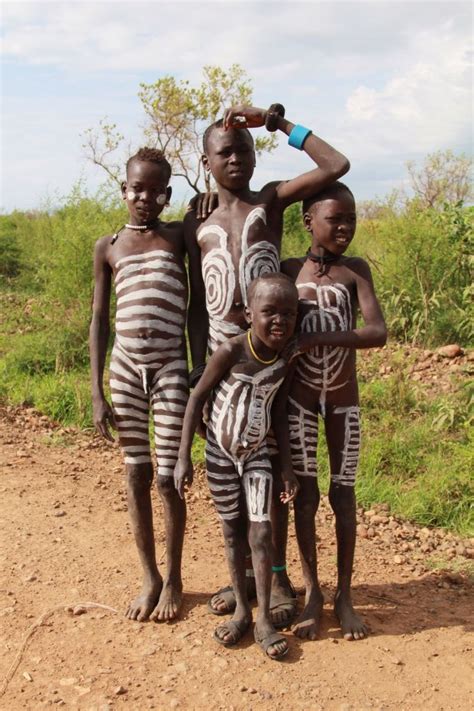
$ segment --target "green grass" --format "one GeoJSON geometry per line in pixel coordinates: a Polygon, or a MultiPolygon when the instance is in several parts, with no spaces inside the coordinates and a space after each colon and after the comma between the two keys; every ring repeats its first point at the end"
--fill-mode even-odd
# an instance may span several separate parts
{"type": "MultiPolygon", "coordinates": [[[[16,213],[0,216],[0,401],[33,406],[58,422],[83,428],[92,426],[89,384],[87,340],[92,290],[92,247],[98,236],[111,233],[125,221],[123,202],[85,196],[78,187],[65,201],[63,207],[55,212],[16,213]]],[[[429,400],[420,389],[415,391],[406,376],[411,357],[401,350],[392,357],[393,376],[381,380],[378,367],[385,363],[386,352],[372,358],[368,368],[360,371],[363,439],[357,486],[358,499],[365,507],[381,501],[389,503],[392,511],[424,525],[442,526],[472,536],[473,526],[471,473],[474,468],[472,449],[472,387],[465,383],[455,392],[429,400]]],[[[425,346],[457,340],[465,348],[472,339],[472,257],[474,209],[451,204],[440,211],[424,210],[414,203],[399,213],[388,204],[376,219],[362,220],[350,252],[364,257],[370,262],[391,335],[401,342],[414,342],[425,346]]],[[[286,210],[282,257],[303,255],[309,245],[309,237],[302,224],[299,205],[286,210]]],[[[322,435],[318,451],[321,489],[328,489],[327,453],[322,435]]],[[[194,462],[204,462],[204,442],[196,437],[193,449],[194,462]]],[[[181,210],[167,218],[180,217],[181,210]]]]}

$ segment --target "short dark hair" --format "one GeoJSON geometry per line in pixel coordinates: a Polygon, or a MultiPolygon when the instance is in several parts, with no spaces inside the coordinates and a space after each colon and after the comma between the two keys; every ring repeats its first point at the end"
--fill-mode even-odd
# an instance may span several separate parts
{"type": "Polygon", "coordinates": [[[137,161],[154,163],[159,165],[166,177],[166,180],[169,181],[172,172],[170,163],[169,163],[164,154],[160,149],[148,147],[142,147],[133,155],[129,158],[126,164],[126,171],[128,174],[128,170],[131,163],[137,161]]]}
{"type": "Polygon", "coordinates": [[[250,305],[254,299],[259,286],[263,284],[278,285],[288,289],[294,296],[296,302],[298,299],[298,291],[292,279],[285,274],[278,272],[267,272],[254,279],[250,284],[247,293],[247,304],[250,305]]]}
{"type": "MultiPolygon", "coordinates": [[[[223,118],[217,120],[208,126],[205,131],[203,135],[203,152],[207,155],[208,148],[208,144],[210,137],[212,133],[215,129],[223,128],[223,118]]],[[[244,128],[238,128],[239,132],[246,131],[250,138],[253,144],[253,138],[251,133],[248,129],[244,128]]]]}
{"type": "Polygon", "coordinates": [[[330,199],[336,199],[343,193],[349,194],[355,201],[352,191],[343,183],[339,181],[336,181],[321,191],[304,200],[302,204],[302,210],[303,214],[307,213],[314,204],[330,199]]]}

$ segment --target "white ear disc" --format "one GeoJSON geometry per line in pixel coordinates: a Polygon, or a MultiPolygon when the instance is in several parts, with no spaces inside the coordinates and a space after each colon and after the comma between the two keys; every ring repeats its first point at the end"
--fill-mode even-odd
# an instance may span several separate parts
{"type": "Polygon", "coordinates": [[[135,197],[135,192],[130,190],[128,191],[127,192],[127,199],[129,200],[133,200],[135,197]]]}
{"type": "Polygon", "coordinates": [[[161,206],[162,204],[163,206],[166,202],[166,194],[159,194],[156,199],[156,203],[161,206]]]}

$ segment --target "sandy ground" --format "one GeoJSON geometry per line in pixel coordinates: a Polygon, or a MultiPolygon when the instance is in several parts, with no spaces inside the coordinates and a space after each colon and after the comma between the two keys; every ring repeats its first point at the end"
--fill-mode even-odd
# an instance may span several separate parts
{"type": "MultiPolygon", "coordinates": [[[[428,571],[422,547],[429,535],[379,513],[371,516],[375,536],[359,538],[354,583],[354,602],[373,632],[366,641],[348,642],[342,640],[331,607],[335,576],[335,551],[332,514],[324,500],[318,518],[320,572],[326,600],[321,640],[303,643],[287,632],[291,651],[282,663],[268,660],[249,636],[235,649],[223,649],[212,640],[212,632],[219,619],[207,613],[205,604],[211,592],[228,581],[219,526],[202,481],[197,481],[190,497],[184,560],[185,601],[179,622],[167,624],[129,622],[122,614],[139,589],[140,571],[128,520],[120,455],[117,449],[103,445],[91,436],[60,429],[32,411],[7,409],[0,412],[1,532],[2,579],[0,583],[0,675],[7,675],[28,630],[43,613],[58,607],[30,637],[17,668],[0,700],[1,710],[38,709],[49,706],[104,711],[108,709],[269,709],[278,708],[346,711],[364,709],[472,709],[472,585],[461,575],[428,571]],[[114,607],[118,612],[92,608],[77,616],[66,608],[89,601],[114,607]]],[[[297,588],[302,582],[293,532],[289,552],[289,570],[297,588]]],[[[163,560],[163,532],[159,500],[155,496],[155,523],[159,557],[163,560]]],[[[463,552],[469,544],[438,535],[439,550],[456,547],[463,552]]],[[[361,526],[371,523],[360,511],[361,526]]]]}

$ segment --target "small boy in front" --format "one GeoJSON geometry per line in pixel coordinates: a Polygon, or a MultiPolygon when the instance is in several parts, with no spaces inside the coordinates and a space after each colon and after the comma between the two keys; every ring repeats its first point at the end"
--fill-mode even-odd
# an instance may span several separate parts
{"type": "MultiPolygon", "coordinates": [[[[214,637],[217,642],[226,646],[236,645],[253,622],[246,589],[246,559],[247,540],[250,545],[255,576],[258,610],[254,634],[256,641],[270,658],[279,659],[289,651],[286,638],[276,632],[270,616],[271,569],[272,565],[270,512],[272,499],[272,471],[266,440],[272,417],[272,407],[278,389],[288,372],[289,358],[281,353],[293,334],[296,321],[298,296],[297,291],[290,279],[284,275],[267,273],[253,281],[249,286],[245,311],[250,328],[247,332],[229,339],[219,346],[210,359],[198,383],[191,394],[184,418],[183,432],[175,473],[175,485],[181,497],[184,493],[184,485],[192,483],[193,471],[191,459],[192,439],[208,397],[213,393],[207,430],[206,461],[209,487],[222,524],[227,556],[236,602],[235,610],[231,619],[216,628],[214,637]]],[[[285,402],[274,403],[273,429],[280,453],[284,489],[279,498],[285,503],[294,499],[298,488],[291,466],[289,447],[288,422],[285,416],[285,402]]],[[[310,348],[316,343],[314,334],[305,334],[298,338],[293,353],[310,348]]]]}
{"type": "Polygon", "coordinates": [[[351,582],[356,534],[356,502],[354,486],[360,446],[359,401],[356,367],[356,349],[384,346],[387,335],[385,323],[374,289],[369,266],[362,258],[343,256],[354,236],[356,225],[356,208],[353,194],[344,184],[337,182],[303,202],[303,220],[313,242],[304,259],[288,259],[282,263],[282,271],[294,279],[298,291],[302,333],[318,331],[318,347],[300,356],[296,362],[289,392],[288,413],[293,468],[301,490],[294,503],[296,531],[306,587],[305,607],[292,629],[299,638],[315,639],[318,633],[323,604],[323,599],[317,576],[315,533],[315,519],[320,497],[317,481],[316,455],[319,416],[324,420],[326,439],[329,453],[331,478],[329,498],[336,522],[338,580],[334,606],[345,639],[361,639],[367,635],[367,627],[355,612],[351,601],[351,582]],[[357,328],[357,312],[359,308],[364,324],[357,328]]]}

